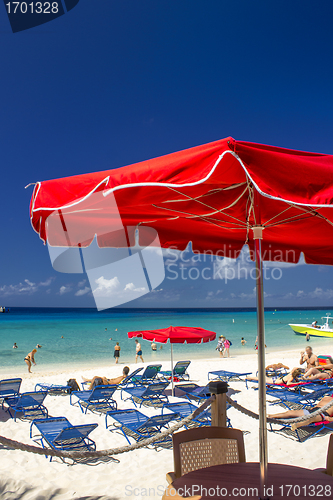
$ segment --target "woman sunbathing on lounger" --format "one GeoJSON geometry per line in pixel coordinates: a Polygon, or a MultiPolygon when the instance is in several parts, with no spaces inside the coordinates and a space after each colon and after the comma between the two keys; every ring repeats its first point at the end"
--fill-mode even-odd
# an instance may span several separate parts
{"type": "Polygon", "coordinates": [[[94,383],[96,379],[100,379],[103,381],[103,385],[115,385],[120,383],[128,375],[129,371],[129,367],[125,366],[123,369],[123,375],[112,379],[109,379],[105,377],[101,377],[95,376],[91,379],[89,379],[82,377],[83,381],[86,382],[90,383],[89,390],[91,390],[95,387],[94,383]]]}
{"type": "MultiPolygon", "coordinates": [[[[277,377],[266,377],[266,383],[282,384],[289,385],[294,384],[299,382],[299,377],[302,373],[302,372],[300,368],[296,368],[289,374],[285,375],[281,377],[275,376],[277,377]]],[[[247,377],[247,380],[251,381],[252,380],[258,380],[258,377],[247,377]]]]}
{"type": "Polygon", "coordinates": [[[313,422],[317,422],[326,421],[333,422],[333,406],[315,416],[311,417],[311,413],[312,413],[321,408],[332,401],[333,395],[323,397],[314,407],[308,410],[307,409],[293,410],[289,410],[282,413],[268,415],[268,418],[283,419],[294,418],[309,415],[309,419],[299,422],[292,424],[291,428],[294,430],[300,427],[308,425],[313,422]]]}
{"type": "Polygon", "coordinates": [[[310,368],[303,376],[303,378],[308,378],[311,380],[324,380],[333,377],[333,363],[329,363],[323,366],[314,368],[310,368]]]}
{"type": "Polygon", "coordinates": [[[289,367],[284,365],[281,363],[277,363],[275,364],[271,364],[267,366],[266,367],[266,371],[273,371],[281,369],[289,369],[289,367]]]}

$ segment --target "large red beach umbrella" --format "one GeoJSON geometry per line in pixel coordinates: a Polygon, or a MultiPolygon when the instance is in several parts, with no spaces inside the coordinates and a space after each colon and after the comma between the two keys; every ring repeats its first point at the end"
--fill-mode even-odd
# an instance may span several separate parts
{"type": "MultiPolygon", "coordinates": [[[[175,343],[179,344],[184,343],[195,344],[202,343],[206,343],[215,339],[217,333],[198,327],[171,326],[164,329],[148,330],[144,330],[128,332],[128,337],[131,338],[138,337],[152,342],[165,343],[170,342],[171,346],[171,374],[173,373],[173,344],[175,343]]],[[[171,375],[172,386],[172,397],[174,394],[174,377],[171,375]]]]}
{"type": "MultiPolygon", "coordinates": [[[[89,246],[96,234],[99,247],[121,247],[123,243],[115,237],[120,219],[127,228],[139,227],[139,244],[144,245],[149,237],[143,228],[150,227],[157,230],[161,246],[165,248],[172,246],[183,251],[190,240],[195,251],[208,251],[221,256],[236,258],[245,244],[249,246],[252,258],[256,261],[257,279],[258,358],[259,392],[260,472],[261,498],[264,498],[264,485],[267,481],[267,449],[263,295],[262,260],[297,263],[302,251],[306,263],[333,265],[333,156],[292,150],[238,141],[228,138],[118,169],[36,183],[30,206],[31,223],[43,241],[60,246],[89,246]],[[75,230],[70,240],[64,236],[64,230],[50,230],[53,216],[65,218],[75,230]]],[[[129,228],[127,244],[134,245],[134,231],[129,228]]]]}

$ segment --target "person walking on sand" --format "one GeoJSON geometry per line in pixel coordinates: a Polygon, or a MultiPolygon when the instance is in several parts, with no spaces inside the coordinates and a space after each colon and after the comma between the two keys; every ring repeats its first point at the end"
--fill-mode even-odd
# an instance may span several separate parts
{"type": "Polygon", "coordinates": [[[35,367],[36,363],[34,357],[34,356],[37,351],[37,349],[33,349],[24,359],[28,367],[28,372],[31,373],[32,373],[31,370],[32,362],[35,367]]]}
{"type": "Polygon", "coordinates": [[[138,357],[140,357],[142,362],[144,362],[142,355],[142,352],[141,345],[137,339],[135,340],[136,344],[136,355],[135,360],[136,364],[137,362],[138,357]]]}
{"type": "Polygon", "coordinates": [[[117,365],[120,355],[120,351],[121,349],[119,345],[119,342],[116,342],[116,344],[114,348],[114,354],[115,362],[117,365]]]}
{"type": "Polygon", "coordinates": [[[220,357],[223,357],[224,345],[224,340],[225,340],[223,336],[221,335],[220,334],[217,345],[216,350],[218,350],[220,354],[220,357]]]}
{"type": "Polygon", "coordinates": [[[231,342],[227,339],[225,339],[224,342],[224,349],[222,358],[223,356],[224,358],[224,354],[227,353],[227,357],[230,357],[229,351],[231,344],[231,342]]]}

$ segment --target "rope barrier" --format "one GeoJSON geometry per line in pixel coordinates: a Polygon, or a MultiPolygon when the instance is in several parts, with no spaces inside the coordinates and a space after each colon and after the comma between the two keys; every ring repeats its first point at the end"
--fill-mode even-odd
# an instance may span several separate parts
{"type": "MultiPolygon", "coordinates": [[[[303,421],[310,420],[308,419],[321,414],[328,409],[333,406],[333,398],[332,401],[328,403],[324,406],[313,412],[309,415],[305,415],[293,418],[283,419],[267,418],[267,422],[270,423],[284,424],[297,423],[303,421]]],[[[237,403],[227,396],[227,402],[233,407],[237,410],[246,415],[258,420],[259,419],[259,415],[252,411],[245,408],[237,403]]]]}
{"type": "Polygon", "coordinates": [[[156,435],[141,441],[125,446],[112,449],[97,451],[86,452],[70,451],[65,451],[43,448],[18,442],[7,438],[3,436],[0,436],[0,443],[5,446],[27,452],[55,457],[76,459],[89,458],[100,458],[108,456],[112,456],[138,449],[161,441],[166,437],[172,434],[195,418],[207,408],[215,399],[215,394],[208,399],[199,407],[189,415],[170,428],[160,432],[156,435]]]}
{"type": "MultiPolygon", "coordinates": [[[[0,444],[5,446],[23,451],[40,455],[45,455],[55,457],[77,459],[99,458],[116,455],[145,447],[155,443],[161,442],[168,436],[172,434],[195,418],[207,408],[215,400],[216,396],[214,394],[192,413],[178,422],[173,426],[155,435],[141,441],[125,446],[106,450],[86,452],[72,451],[66,451],[43,448],[15,441],[0,435],[0,444]]],[[[321,414],[325,411],[333,406],[333,400],[309,415],[304,415],[299,417],[284,419],[267,418],[267,423],[285,424],[296,423],[309,420],[309,419],[321,414]]],[[[228,396],[226,398],[228,403],[237,410],[246,415],[257,420],[260,418],[258,414],[240,405],[228,396]]]]}

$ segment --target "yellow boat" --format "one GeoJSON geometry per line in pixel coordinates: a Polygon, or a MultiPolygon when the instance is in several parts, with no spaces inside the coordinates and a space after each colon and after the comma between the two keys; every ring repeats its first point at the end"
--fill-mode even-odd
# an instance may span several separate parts
{"type": "Polygon", "coordinates": [[[329,321],[332,320],[330,313],[326,313],[328,314],[320,319],[326,320],[323,325],[317,325],[317,322],[313,322],[312,324],[288,324],[296,334],[305,335],[309,334],[310,336],[325,337],[333,338],[333,328],[330,328],[329,321]]]}

